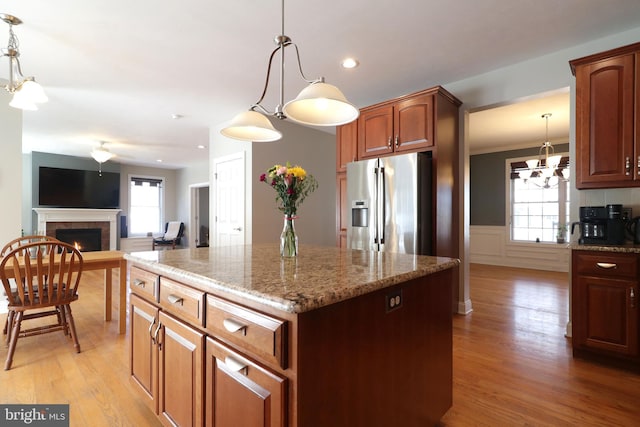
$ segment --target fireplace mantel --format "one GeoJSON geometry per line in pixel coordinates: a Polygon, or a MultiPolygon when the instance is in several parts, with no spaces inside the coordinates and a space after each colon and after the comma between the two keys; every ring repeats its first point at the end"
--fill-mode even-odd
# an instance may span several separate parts
{"type": "Polygon", "coordinates": [[[121,209],[86,209],[64,208],[35,208],[33,209],[37,214],[38,218],[37,223],[38,234],[46,234],[47,230],[47,223],[52,222],[77,222],[100,221],[109,222],[109,244],[110,250],[117,250],[117,217],[121,209]]]}

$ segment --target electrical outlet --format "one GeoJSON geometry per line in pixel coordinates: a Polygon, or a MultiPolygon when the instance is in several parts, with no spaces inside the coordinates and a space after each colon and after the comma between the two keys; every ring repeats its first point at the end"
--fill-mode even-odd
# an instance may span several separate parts
{"type": "Polygon", "coordinates": [[[386,305],[386,311],[387,313],[397,309],[402,306],[402,291],[403,290],[399,289],[386,295],[385,299],[386,305]]]}

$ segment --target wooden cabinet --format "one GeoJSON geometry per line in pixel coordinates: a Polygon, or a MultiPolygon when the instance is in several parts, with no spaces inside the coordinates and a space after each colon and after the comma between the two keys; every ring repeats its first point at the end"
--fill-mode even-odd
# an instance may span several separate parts
{"type": "Polygon", "coordinates": [[[146,404],[156,413],[163,424],[169,426],[258,426],[286,426],[287,379],[257,364],[253,358],[287,368],[286,322],[219,298],[171,279],[131,266],[130,271],[130,319],[131,331],[130,352],[131,356],[130,371],[131,380],[137,387],[146,404]],[[251,355],[252,359],[213,338],[225,340],[251,355]],[[205,386],[208,391],[205,403],[205,386]],[[205,312],[207,319],[205,330],[205,312]]]}
{"type": "Polygon", "coordinates": [[[130,376],[133,383],[137,385],[145,402],[157,414],[158,402],[157,398],[158,394],[158,353],[153,334],[157,331],[158,317],[159,311],[157,307],[132,294],[130,298],[130,324],[131,332],[130,351],[131,355],[130,368],[130,376]]]}
{"type": "Polygon", "coordinates": [[[396,101],[362,109],[358,122],[358,147],[360,159],[380,157],[396,152],[421,151],[434,146],[434,117],[433,113],[434,95],[420,93],[396,101]]]}
{"type": "Polygon", "coordinates": [[[357,147],[357,160],[414,152],[432,151],[434,188],[432,204],[435,214],[435,221],[431,226],[435,231],[432,246],[434,255],[459,258],[459,196],[460,186],[458,177],[459,171],[458,108],[462,103],[442,87],[435,87],[363,108],[357,121],[338,128],[337,133],[336,216],[336,244],[341,247],[346,247],[346,221],[349,207],[346,195],[346,164],[353,155],[354,147],[357,147]],[[357,132],[352,126],[357,123],[357,132]],[[352,142],[357,137],[357,144],[352,142]]]}
{"type": "MultiPolygon", "coordinates": [[[[203,392],[204,334],[183,322],[177,320],[164,312],[156,304],[142,298],[148,298],[146,291],[142,291],[142,295],[130,294],[130,318],[131,332],[130,351],[131,355],[130,374],[132,382],[137,385],[145,402],[159,416],[162,423],[169,426],[202,426],[204,413],[203,401],[203,392]]],[[[130,275],[132,279],[132,292],[139,292],[147,287],[134,286],[133,281],[142,276],[152,278],[152,274],[139,269],[132,269],[130,275]]]]}
{"type": "MultiPolygon", "coordinates": [[[[251,255],[239,257],[211,247],[187,251],[174,262],[161,259],[154,263],[142,258],[130,271],[130,278],[139,278],[147,273],[159,283],[159,302],[155,302],[131,283],[131,379],[141,390],[141,394],[165,425],[222,427],[395,426],[434,426],[452,405],[452,317],[450,305],[454,272],[458,269],[456,262],[421,277],[405,280],[406,272],[398,274],[389,285],[330,302],[313,298],[312,306],[298,312],[274,307],[283,290],[291,293],[286,301],[295,304],[319,293],[300,293],[295,290],[312,287],[316,281],[338,287],[344,286],[331,271],[345,270],[338,276],[350,281],[352,275],[361,275],[349,292],[364,283],[372,284],[369,268],[387,270],[401,260],[384,260],[366,253],[310,248],[320,262],[296,266],[305,283],[298,289],[281,265],[272,270],[256,259],[266,255],[254,246],[251,255]],[[214,267],[207,273],[194,274],[204,259],[213,266],[228,264],[242,272],[245,291],[241,290],[236,279],[229,280],[229,270],[214,267]],[[172,296],[184,297],[184,311],[177,311],[172,296]],[[200,293],[204,294],[203,325],[198,307],[200,293]],[[254,283],[256,277],[267,284],[267,291],[254,283]],[[245,269],[240,259],[259,265],[245,269]],[[185,264],[191,266],[191,270],[181,270],[185,264]]],[[[421,271],[442,262],[406,259],[409,264],[419,262],[405,271],[421,271]]],[[[279,260],[275,244],[271,253],[279,260]]]]}
{"type": "Polygon", "coordinates": [[[346,172],[346,165],[350,162],[356,161],[358,157],[357,144],[357,137],[358,123],[357,120],[341,126],[336,127],[336,145],[337,149],[336,154],[336,172],[346,172]]]}
{"type": "Polygon", "coordinates": [[[640,361],[639,342],[639,328],[640,318],[638,314],[638,267],[639,263],[638,254],[588,251],[574,251],[572,255],[572,335],[574,354],[580,355],[584,352],[640,361]]]}
{"type": "Polygon", "coordinates": [[[206,398],[206,427],[231,427],[235,426],[252,427],[286,427],[287,400],[287,380],[258,365],[252,361],[212,338],[207,338],[206,347],[206,398]]]}
{"type": "Polygon", "coordinates": [[[576,185],[577,189],[627,187],[640,186],[640,99],[640,43],[570,61],[571,68],[576,77],[576,185]]]}

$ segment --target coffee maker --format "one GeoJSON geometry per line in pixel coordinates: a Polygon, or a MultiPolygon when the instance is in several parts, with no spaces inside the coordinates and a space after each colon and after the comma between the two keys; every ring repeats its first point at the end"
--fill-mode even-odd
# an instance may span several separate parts
{"type": "Polygon", "coordinates": [[[626,222],[623,216],[624,207],[620,204],[612,204],[604,206],[587,206],[579,208],[580,221],[572,223],[572,234],[576,225],[579,225],[580,235],[578,242],[582,244],[607,245],[622,245],[625,241],[625,226],[626,222]]]}

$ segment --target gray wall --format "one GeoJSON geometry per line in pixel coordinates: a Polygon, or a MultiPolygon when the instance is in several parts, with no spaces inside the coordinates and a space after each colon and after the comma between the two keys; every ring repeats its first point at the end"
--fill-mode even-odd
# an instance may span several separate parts
{"type": "MultiPolygon", "coordinates": [[[[23,173],[24,179],[30,183],[30,197],[23,195],[24,199],[30,200],[30,204],[27,215],[24,217],[29,219],[24,222],[25,234],[28,234],[37,232],[37,214],[31,209],[39,206],[39,167],[42,166],[68,169],[91,170],[98,170],[98,163],[91,158],[78,157],[38,152],[33,152],[29,155],[24,155],[31,159],[23,173]]],[[[107,162],[102,165],[102,170],[106,172],[111,172],[120,173],[120,164],[113,162],[107,162]]],[[[120,198],[120,206],[123,207],[122,196],[122,188],[121,187],[120,198]]],[[[124,204],[126,205],[126,198],[124,204]]]]}
{"type": "MultiPolygon", "coordinates": [[[[181,243],[184,246],[191,246],[189,239],[191,231],[190,217],[191,195],[191,185],[198,184],[209,183],[209,159],[205,160],[176,171],[176,212],[175,210],[176,219],[185,223],[185,233],[181,243]]],[[[208,207],[209,201],[208,200],[201,200],[201,207],[206,208],[205,219],[200,221],[208,225],[209,219],[209,211],[208,207]]]]}
{"type": "MultiPolygon", "coordinates": [[[[525,148],[518,150],[502,151],[494,153],[479,154],[469,157],[469,202],[471,210],[470,225],[506,225],[506,206],[505,160],[521,157],[537,157],[540,147],[534,148],[525,148]]],[[[562,153],[569,152],[569,144],[558,144],[553,146],[556,153],[562,153]]]]}
{"type": "MultiPolygon", "coordinates": [[[[23,203],[26,202],[23,214],[23,226],[25,233],[36,231],[37,223],[37,215],[32,211],[32,207],[38,207],[38,171],[39,166],[43,166],[97,171],[98,165],[96,161],[90,158],[60,155],[47,153],[34,152],[23,155],[25,167],[23,174],[23,179],[30,182],[30,196],[23,194],[23,203]]],[[[176,184],[176,171],[171,169],[153,168],[120,164],[114,161],[108,161],[101,166],[103,171],[120,173],[120,215],[128,216],[128,202],[129,176],[135,175],[161,177],[165,179],[165,198],[164,215],[165,221],[172,220],[177,217],[176,184]]],[[[120,237],[120,221],[118,220],[117,236],[120,237]]]]}
{"type": "MultiPolygon", "coordinates": [[[[536,157],[539,153],[539,147],[530,148],[474,155],[470,156],[469,175],[470,225],[506,226],[506,200],[505,163],[506,159],[525,157],[536,157]]],[[[554,145],[555,153],[569,152],[569,143],[554,145]]]]}
{"type": "MultiPolygon", "coordinates": [[[[257,143],[238,141],[223,137],[218,131],[226,124],[222,123],[210,129],[210,154],[213,159],[239,152],[245,152],[246,169],[245,174],[245,240],[246,244],[257,243],[277,243],[283,226],[283,216],[276,207],[274,190],[259,181],[259,176],[274,164],[290,163],[298,164],[317,179],[320,187],[306,199],[299,210],[296,226],[301,244],[310,244],[336,246],[336,180],[335,173],[336,135],[298,125],[289,121],[276,121],[272,123],[283,133],[283,138],[279,141],[267,143],[257,143]]],[[[215,203],[212,196],[211,204],[215,203]]],[[[211,213],[215,209],[211,206],[211,213]]]]}
{"type": "Polygon", "coordinates": [[[307,197],[299,209],[296,224],[300,244],[312,244],[330,246],[336,246],[336,177],[335,173],[336,153],[336,139],[335,135],[287,122],[280,121],[275,124],[283,133],[283,138],[275,143],[254,143],[253,150],[252,179],[253,183],[253,243],[277,243],[283,226],[283,214],[275,207],[275,191],[269,186],[258,181],[260,175],[275,164],[284,164],[288,161],[292,164],[301,166],[318,181],[318,189],[307,197]]]}

